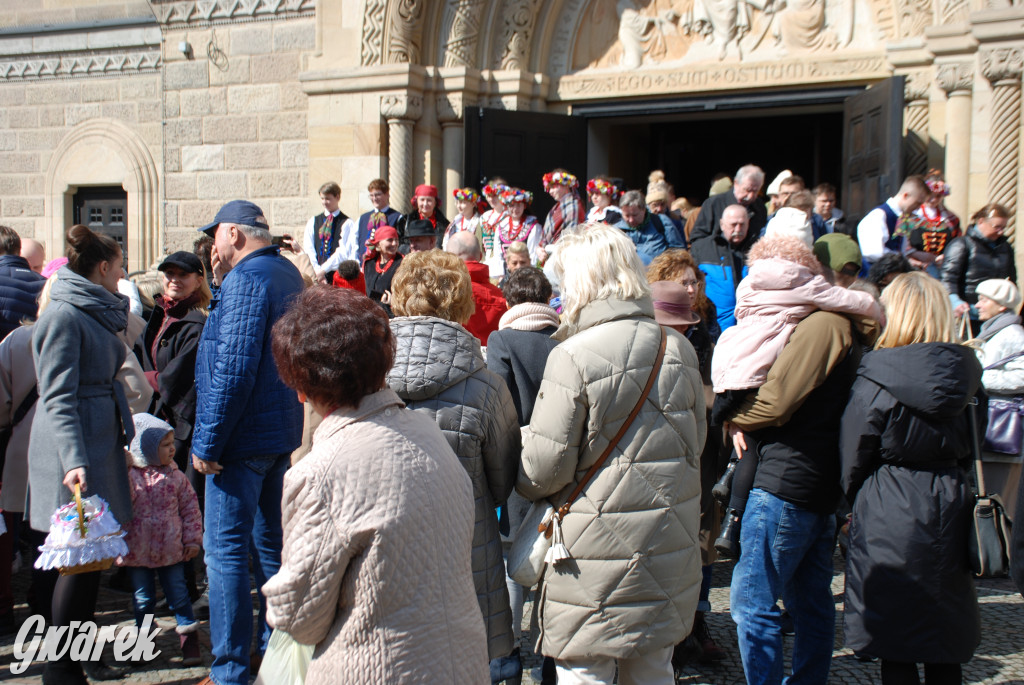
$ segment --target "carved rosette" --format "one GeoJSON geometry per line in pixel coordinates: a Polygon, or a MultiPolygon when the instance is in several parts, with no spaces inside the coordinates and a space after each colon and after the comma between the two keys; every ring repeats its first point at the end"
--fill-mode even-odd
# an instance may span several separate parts
{"type": "Polygon", "coordinates": [[[388,142],[389,178],[392,193],[399,198],[411,197],[412,191],[411,183],[413,162],[413,126],[422,114],[422,97],[417,95],[393,95],[381,97],[381,112],[388,124],[388,142]]]}
{"type": "Polygon", "coordinates": [[[970,93],[973,88],[973,68],[971,63],[967,62],[945,64],[938,66],[936,80],[941,89],[949,96],[959,93],[970,93]]]}
{"type": "Polygon", "coordinates": [[[481,21],[486,9],[486,0],[452,0],[456,5],[444,51],[444,67],[475,67],[477,46],[480,30],[481,21]]]}
{"type": "Polygon", "coordinates": [[[1019,161],[1019,129],[1021,121],[1021,76],[1024,71],[1024,50],[1016,48],[997,48],[981,51],[981,64],[983,73],[993,84],[991,118],[988,201],[1000,203],[1008,209],[1009,217],[1005,233],[1012,241],[1015,224],[1019,161]]]}
{"type": "Polygon", "coordinates": [[[528,63],[530,42],[538,14],[540,0],[506,0],[503,16],[504,22],[504,29],[502,41],[503,52],[500,57],[498,67],[503,70],[521,70],[526,68],[528,63]]]}
{"type": "Polygon", "coordinates": [[[443,127],[454,125],[461,125],[463,120],[463,114],[465,103],[463,94],[455,93],[457,94],[445,94],[437,96],[436,101],[436,110],[438,120],[443,127]]]}
{"type": "Polygon", "coordinates": [[[421,54],[420,45],[425,0],[398,0],[390,4],[387,14],[387,63],[419,63],[421,54]]]}

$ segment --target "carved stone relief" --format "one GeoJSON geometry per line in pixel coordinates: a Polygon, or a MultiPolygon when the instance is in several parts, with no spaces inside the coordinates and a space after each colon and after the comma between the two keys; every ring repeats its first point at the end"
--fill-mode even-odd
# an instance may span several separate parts
{"type": "Polygon", "coordinates": [[[444,49],[444,67],[476,67],[476,54],[482,19],[487,6],[486,0],[452,0],[454,10],[444,49]]]}
{"type": "Polygon", "coordinates": [[[938,65],[936,79],[939,86],[948,96],[954,93],[963,91],[970,92],[973,88],[973,65],[968,62],[961,62],[938,65]]]}
{"type": "Polygon", "coordinates": [[[386,63],[419,63],[421,54],[421,33],[425,4],[425,0],[392,0],[387,10],[387,48],[386,63]]]}
{"type": "Polygon", "coordinates": [[[438,121],[444,126],[451,124],[461,124],[463,117],[464,107],[472,103],[466,102],[461,93],[453,93],[436,96],[436,109],[438,121]]]}
{"type": "Polygon", "coordinates": [[[911,102],[928,99],[931,81],[930,80],[930,72],[927,70],[916,70],[905,75],[904,101],[909,103],[911,102]]]}
{"type": "Polygon", "coordinates": [[[530,43],[536,21],[541,0],[506,0],[502,15],[504,26],[500,47],[501,53],[498,58],[496,67],[503,70],[518,70],[528,68],[528,63],[530,43]]]}
{"type": "Polygon", "coordinates": [[[922,35],[925,28],[934,24],[933,0],[899,0],[899,24],[901,37],[908,37],[922,35]]]}
{"type": "Polygon", "coordinates": [[[969,13],[971,9],[967,0],[944,0],[940,3],[939,10],[939,23],[946,25],[951,24],[961,24],[967,22],[969,13]]]}
{"type": "Polygon", "coordinates": [[[56,57],[48,59],[26,59],[0,62],[0,79],[6,80],[60,78],[106,74],[126,74],[157,71],[161,62],[159,51],[115,54],[91,55],[72,57],[56,57]]]}
{"type": "Polygon", "coordinates": [[[385,11],[387,0],[367,0],[365,5],[362,35],[361,56],[360,62],[361,66],[372,66],[381,64],[383,59],[382,47],[383,41],[385,11]]]}
{"type": "Polygon", "coordinates": [[[1017,48],[996,48],[982,51],[980,57],[982,71],[986,78],[996,85],[1001,81],[1008,80],[1020,81],[1024,65],[1024,50],[1017,48]]]}
{"type": "Polygon", "coordinates": [[[165,25],[194,24],[212,23],[222,21],[276,17],[284,17],[290,15],[312,15],[315,10],[315,0],[187,0],[168,3],[150,1],[158,20],[165,25]]]}
{"type": "Polygon", "coordinates": [[[422,114],[423,98],[417,95],[389,95],[381,97],[381,113],[387,120],[404,120],[415,121],[419,119],[422,114]]]}

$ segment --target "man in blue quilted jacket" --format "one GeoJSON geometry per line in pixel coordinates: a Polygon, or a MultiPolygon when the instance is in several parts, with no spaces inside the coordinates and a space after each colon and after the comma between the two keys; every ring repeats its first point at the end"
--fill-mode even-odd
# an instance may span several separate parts
{"type": "Polygon", "coordinates": [[[292,451],[300,445],[304,413],[295,393],[281,382],[271,351],[271,328],[304,286],[298,270],[273,247],[268,226],[261,209],[250,201],[234,200],[221,207],[213,222],[199,229],[214,238],[212,257],[214,281],[220,285],[199,343],[196,367],[197,407],[192,449],[193,468],[206,475],[204,548],[209,588],[211,642],[214,658],[208,681],[217,685],[248,685],[251,662],[259,662],[271,633],[265,621],[265,601],[260,593],[259,635],[252,658],[253,633],[249,559],[251,547],[258,589],[279,570],[282,545],[281,505],[283,477],[292,451]]]}
{"type": "Polygon", "coordinates": [[[35,320],[38,308],[37,298],[45,283],[45,279],[31,269],[26,259],[20,256],[22,239],[14,230],[6,226],[0,226],[0,339],[2,339],[28,319],[35,320]]]}

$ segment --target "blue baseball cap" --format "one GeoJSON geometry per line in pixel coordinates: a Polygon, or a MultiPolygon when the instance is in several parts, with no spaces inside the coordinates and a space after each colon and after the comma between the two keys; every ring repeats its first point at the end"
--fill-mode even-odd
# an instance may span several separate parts
{"type": "Polygon", "coordinates": [[[233,200],[222,206],[216,215],[214,221],[198,229],[198,230],[212,237],[220,223],[226,223],[247,225],[269,230],[263,211],[254,203],[244,200],[233,200]]]}

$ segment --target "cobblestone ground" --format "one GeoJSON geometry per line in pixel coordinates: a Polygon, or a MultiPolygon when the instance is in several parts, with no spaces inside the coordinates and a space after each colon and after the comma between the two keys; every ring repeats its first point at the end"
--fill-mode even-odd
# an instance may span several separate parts
{"type": "MultiPolygon", "coordinates": [[[[982,643],[971,662],[964,667],[965,682],[989,685],[1024,685],[1024,602],[1010,580],[979,580],[978,587],[983,633],[982,643]]],[[[679,674],[678,683],[690,685],[730,685],[744,683],[742,669],[737,650],[735,628],[729,616],[729,598],[728,585],[733,564],[721,561],[715,567],[711,600],[714,611],[707,617],[714,637],[728,653],[728,659],[717,666],[691,666],[679,674]]],[[[161,653],[154,662],[139,665],[124,682],[141,685],[160,684],[192,685],[206,676],[210,660],[207,620],[202,621],[204,666],[193,668],[181,667],[177,636],[173,630],[173,618],[162,618],[158,621],[165,628],[155,640],[161,653]]],[[[858,662],[842,644],[843,562],[837,553],[832,587],[837,609],[837,637],[833,656],[830,684],[867,684],[879,682],[877,663],[858,662]]],[[[130,595],[107,589],[105,575],[99,603],[98,620],[99,625],[132,625],[130,595]]],[[[14,637],[0,638],[0,681],[16,685],[41,683],[42,664],[35,663],[23,675],[13,676],[8,669],[14,657],[14,637]]],[[[530,668],[540,667],[541,659],[530,651],[528,637],[524,631],[522,646],[526,668],[523,683],[535,683],[529,674],[530,668]]],[[[23,601],[29,578],[27,569],[23,569],[15,579],[16,601],[23,601]]],[[[28,607],[23,603],[16,608],[20,619],[28,615],[28,607]]],[[[532,605],[528,601],[523,623],[527,629],[532,605]]],[[[787,649],[791,647],[791,639],[786,638],[787,649]]]]}

